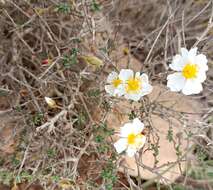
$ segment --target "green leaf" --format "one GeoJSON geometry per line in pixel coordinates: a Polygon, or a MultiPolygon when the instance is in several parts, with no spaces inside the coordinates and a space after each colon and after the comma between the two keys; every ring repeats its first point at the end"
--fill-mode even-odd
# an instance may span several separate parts
{"type": "Polygon", "coordinates": [[[173,132],[172,128],[169,128],[167,136],[167,140],[170,142],[174,141],[173,140],[173,132]]]}
{"type": "Polygon", "coordinates": [[[96,12],[101,10],[100,4],[97,3],[96,0],[92,0],[91,9],[91,11],[96,12]]]}
{"type": "Polygon", "coordinates": [[[65,3],[61,3],[57,5],[55,10],[58,12],[67,14],[71,12],[71,6],[69,4],[65,3]]]}
{"type": "Polygon", "coordinates": [[[65,68],[69,68],[73,65],[77,64],[78,63],[78,59],[77,58],[79,50],[76,48],[72,48],[72,49],[69,55],[65,55],[63,58],[63,64],[65,68]]]}

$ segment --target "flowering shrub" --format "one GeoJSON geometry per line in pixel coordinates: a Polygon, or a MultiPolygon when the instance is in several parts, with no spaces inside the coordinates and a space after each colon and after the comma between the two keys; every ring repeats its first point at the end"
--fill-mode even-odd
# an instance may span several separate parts
{"type": "MultiPolygon", "coordinates": [[[[185,48],[181,48],[181,54],[175,55],[169,67],[176,72],[167,76],[167,87],[172,91],[177,92],[182,91],[182,93],[186,95],[197,94],[202,91],[202,82],[204,82],[206,78],[206,72],[208,69],[206,56],[202,54],[197,54],[197,47],[188,50],[185,48]]],[[[119,74],[113,71],[109,75],[107,79],[107,85],[105,85],[106,92],[113,96],[124,96],[126,99],[136,101],[140,100],[140,98],[152,92],[153,87],[149,83],[147,74],[140,74],[140,72],[135,73],[129,69],[121,69],[119,74]]],[[[146,137],[142,133],[144,128],[144,124],[137,118],[131,123],[126,123],[120,130],[120,139],[114,144],[115,150],[119,153],[126,151],[127,155],[131,157],[134,156],[137,151],[145,145],[146,137]]]]}

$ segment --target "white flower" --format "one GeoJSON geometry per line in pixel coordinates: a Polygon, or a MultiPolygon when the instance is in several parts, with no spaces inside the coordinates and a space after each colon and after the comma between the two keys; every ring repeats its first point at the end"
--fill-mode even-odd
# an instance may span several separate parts
{"type": "Polygon", "coordinates": [[[105,89],[107,93],[108,93],[112,96],[117,96],[115,95],[121,96],[125,93],[124,92],[122,88],[121,87],[122,81],[119,77],[117,73],[113,71],[114,72],[112,72],[108,75],[107,82],[109,84],[105,85],[105,89]]]}
{"type": "Polygon", "coordinates": [[[144,146],[146,139],[146,138],[142,133],[142,132],[144,128],[144,124],[137,118],[135,118],[132,123],[126,123],[122,128],[121,126],[120,134],[120,138],[116,143],[115,141],[114,146],[117,152],[120,153],[124,151],[126,151],[127,155],[131,157],[134,156],[137,151],[144,146]]]}
{"type": "Polygon", "coordinates": [[[132,70],[128,69],[123,69],[120,71],[119,78],[125,82],[121,84],[122,89],[122,93],[124,90],[125,94],[124,95],[126,99],[130,99],[136,101],[138,101],[141,97],[150,93],[151,93],[152,89],[152,87],[149,83],[148,80],[148,76],[145,74],[140,75],[140,72],[136,72],[135,76],[134,73],[132,70]]]}
{"type": "Polygon", "coordinates": [[[197,47],[193,48],[188,51],[187,49],[183,48],[181,48],[181,55],[179,54],[174,57],[172,63],[168,66],[173,70],[178,72],[168,75],[167,80],[167,85],[170,89],[172,91],[177,92],[182,91],[182,93],[186,95],[197,94],[201,92],[203,88],[201,83],[205,81],[206,77],[206,71],[208,70],[207,59],[205,55],[201,54],[197,54],[197,47]]]}

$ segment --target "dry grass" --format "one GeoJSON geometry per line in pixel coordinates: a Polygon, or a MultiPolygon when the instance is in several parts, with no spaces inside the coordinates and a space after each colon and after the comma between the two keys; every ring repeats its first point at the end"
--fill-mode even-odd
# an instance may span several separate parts
{"type": "MultiPolygon", "coordinates": [[[[111,52],[116,52],[119,35],[123,36],[124,40],[129,46],[129,50],[141,63],[141,70],[149,74],[153,84],[165,84],[168,71],[168,65],[173,55],[183,46],[189,47],[198,46],[200,51],[206,54],[209,60],[209,70],[203,93],[192,97],[205,106],[201,111],[202,121],[195,124],[199,129],[192,139],[197,146],[196,150],[198,155],[197,170],[191,169],[189,177],[178,180],[184,182],[184,186],[211,189],[208,176],[202,178],[203,173],[202,168],[206,170],[212,167],[213,147],[212,113],[213,83],[213,20],[213,2],[204,0],[170,1],[160,0],[142,1],[138,0],[126,1],[90,1],[82,0],[76,1],[68,0],[63,3],[58,0],[40,1],[35,0],[25,1],[21,0],[9,1],[0,1],[0,86],[0,118],[4,127],[0,128],[0,134],[6,127],[10,132],[10,136],[14,141],[9,148],[9,155],[4,147],[10,140],[2,138],[0,144],[3,148],[0,153],[0,179],[11,184],[14,179],[18,182],[25,180],[32,182],[38,181],[47,189],[59,187],[65,184],[61,179],[65,179],[71,189],[103,189],[117,182],[113,189],[128,189],[129,185],[139,188],[139,184],[137,180],[129,178],[117,173],[116,163],[117,158],[111,144],[107,143],[106,139],[113,133],[105,124],[105,116],[98,123],[93,116],[96,105],[102,108],[105,114],[110,111],[110,100],[103,90],[104,83],[103,79],[111,68],[115,68],[115,61],[111,56],[111,52]],[[105,62],[102,68],[94,68],[84,62],[81,57],[90,54],[97,56],[105,62]],[[57,108],[52,109],[47,106],[44,100],[45,95],[51,97],[59,104],[57,108]],[[49,64],[42,63],[48,58],[49,64]]],[[[141,184],[142,187],[148,186],[153,180],[141,184]]]]}

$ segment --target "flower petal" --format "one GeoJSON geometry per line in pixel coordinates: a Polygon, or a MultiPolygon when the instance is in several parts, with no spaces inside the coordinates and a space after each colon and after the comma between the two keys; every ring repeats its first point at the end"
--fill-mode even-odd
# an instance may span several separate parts
{"type": "Polygon", "coordinates": [[[136,134],[136,135],[141,133],[142,132],[144,128],[144,124],[137,118],[136,117],[133,121],[132,125],[134,134],[136,134]]]}
{"type": "Polygon", "coordinates": [[[128,69],[121,69],[119,76],[120,79],[124,81],[130,79],[128,78],[133,78],[134,76],[134,72],[132,70],[128,69]]]}
{"type": "Polygon", "coordinates": [[[138,150],[128,147],[126,151],[126,152],[129,157],[133,157],[137,151],[138,150]]]}
{"type": "Polygon", "coordinates": [[[196,94],[200,93],[203,89],[202,86],[202,84],[196,80],[187,80],[182,90],[183,94],[187,95],[196,94]]]}
{"type": "Polygon", "coordinates": [[[198,72],[197,78],[195,80],[201,83],[205,81],[206,79],[206,71],[200,70],[198,72]]]}
{"type": "Polygon", "coordinates": [[[186,48],[181,48],[181,53],[182,57],[186,58],[186,56],[187,58],[189,53],[188,50],[186,48]]]}
{"type": "Polygon", "coordinates": [[[200,54],[196,56],[194,62],[195,60],[195,62],[199,67],[200,70],[207,71],[208,69],[207,61],[208,63],[208,61],[205,55],[204,54],[200,54]]]}
{"type": "Polygon", "coordinates": [[[123,88],[124,84],[121,84],[117,87],[116,92],[116,93],[119,97],[125,94],[125,90],[124,86],[123,88]]]}
{"type": "Polygon", "coordinates": [[[182,73],[178,72],[171,74],[167,76],[167,87],[172,91],[177,92],[183,89],[184,86],[186,81],[184,77],[183,78],[182,73]]]}
{"type": "Polygon", "coordinates": [[[105,91],[111,95],[111,96],[115,96],[115,89],[113,85],[105,85],[105,91]]]}
{"type": "Polygon", "coordinates": [[[126,123],[122,128],[121,126],[120,135],[122,137],[127,137],[131,132],[132,134],[133,128],[132,127],[132,123],[126,123]]]}
{"type": "Polygon", "coordinates": [[[183,68],[185,64],[184,60],[181,55],[177,54],[179,55],[174,56],[172,62],[169,66],[172,70],[177,71],[182,71],[183,68]]]}
{"type": "Polygon", "coordinates": [[[116,143],[115,141],[114,146],[116,150],[119,154],[124,151],[127,147],[127,139],[126,138],[123,138],[119,139],[116,143]]]}
{"type": "Polygon", "coordinates": [[[149,82],[148,79],[148,75],[144,73],[140,76],[140,77],[143,83],[148,83],[149,82]]]}
{"type": "Polygon", "coordinates": [[[138,145],[137,150],[138,150],[143,147],[146,141],[146,136],[142,136],[142,138],[136,138],[136,144],[138,145]]]}
{"type": "Polygon", "coordinates": [[[146,83],[144,85],[143,83],[142,89],[141,96],[143,96],[151,93],[153,89],[153,88],[150,84],[146,83]]]}
{"type": "Polygon", "coordinates": [[[198,47],[197,49],[197,47],[196,47],[191,49],[190,49],[188,53],[190,57],[191,56],[193,57],[196,56],[198,47]]]}
{"type": "Polygon", "coordinates": [[[112,83],[113,80],[117,78],[118,78],[118,74],[116,72],[112,71],[108,76],[107,79],[107,83],[112,83]]]}
{"type": "Polygon", "coordinates": [[[135,74],[135,78],[139,78],[138,77],[140,78],[141,77],[141,73],[140,72],[136,72],[135,74]]]}
{"type": "Polygon", "coordinates": [[[135,101],[139,101],[142,96],[141,93],[135,94],[127,94],[127,92],[124,96],[126,99],[135,101]]]}
{"type": "Polygon", "coordinates": [[[105,85],[105,91],[111,95],[109,96],[116,96],[120,97],[120,96],[124,95],[125,91],[121,86],[120,88],[120,86],[116,88],[112,85],[105,85]]]}

